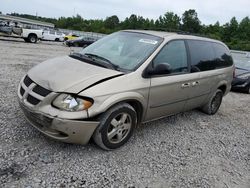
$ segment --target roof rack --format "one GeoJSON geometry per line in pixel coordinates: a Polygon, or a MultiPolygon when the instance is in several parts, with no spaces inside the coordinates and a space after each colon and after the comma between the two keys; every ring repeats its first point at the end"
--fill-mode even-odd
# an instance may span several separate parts
{"type": "Polygon", "coordinates": [[[204,37],[212,39],[214,38],[212,38],[207,35],[203,34],[193,33],[186,31],[176,29],[160,28],[147,28],[143,30],[151,30],[160,31],[171,32],[182,35],[191,35],[200,37],[204,37]]]}

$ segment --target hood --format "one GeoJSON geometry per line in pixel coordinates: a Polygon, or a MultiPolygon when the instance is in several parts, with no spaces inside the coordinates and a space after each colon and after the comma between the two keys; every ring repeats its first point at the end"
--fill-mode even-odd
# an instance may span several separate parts
{"type": "Polygon", "coordinates": [[[39,64],[33,68],[28,72],[28,76],[35,82],[41,86],[52,91],[57,92],[61,92],[78,93],[91,85],[104,80],[118,76],[124,74],[118,71],[105,68],[83,62],[79,60],[74,59],[68,56],[65,56],[57,58],[51,59],[39,64]]]}

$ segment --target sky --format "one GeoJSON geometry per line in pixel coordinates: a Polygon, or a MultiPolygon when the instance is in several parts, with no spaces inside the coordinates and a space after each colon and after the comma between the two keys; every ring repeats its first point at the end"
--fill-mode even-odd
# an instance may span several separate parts
{"type": "Polygon", "coordinates": [[[171,11],[181,16],[185,10],[191,9],[195,9],[202,24],[213,24],[218,20],[222,25],[229,21],[234,15],[238,21],[247,16],[250,16],[250,0],[199,0],[0,0],[0,10],[3,14],[15,12],[25,14],[30,14],[45,17],[57,18],[62,16],[69,17],[78,14],[87,19],[104,19],[109,16],[117,15],[121,21],[133,14],[139,15],[145,18],[156,19],[161,15],[168,11],[171,11]]]}

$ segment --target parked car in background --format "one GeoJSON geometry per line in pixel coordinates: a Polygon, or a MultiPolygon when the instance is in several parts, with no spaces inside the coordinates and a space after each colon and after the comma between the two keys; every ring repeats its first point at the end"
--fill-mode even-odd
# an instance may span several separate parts
{"type": "Polygon", "coordinates": [[[239,52],[233,51],[232,54],[234,59],[235,65],[235,75],[232,84],[232,89],[230,90],[235,91],[249,93],[250,95],[250,52],[239,52]]]}
{"type": "Polygon", "coordinates": [[[18,89],[18,100],[27,120],[37,129],[46,135],[57,140],[72,143],[86,144],[91,137],[102,148],[108,150],[116,149],[126,143],[132,135],[137,124],[197,108],[201,109],[205,113],[211,115],[215,114],[221,105],[222,99],[230,90],[233,77],[233,61],[228,47],[220,41],[195,36],[153,31],[127,30],[114,33],[99,40],[78,52],[63,57],[55,58],[39,64],[30,70],[21,80],[18,89]]]}
{"type": "Polygon", "coordinates": [[[44,30],[43,37],[42,41],[43,40],[52,41],[62,41],[60,42],[64,41],[65,34],[62,33],[62,32],[54,30],[44,30]]]}
{"type": "Polygon", "coordinates": [[[8,37],[23,38],[25,42],[36,43],[38,40],[43,38],[43,30],[37,29],[27,29],[16,26],[12,26],[4,24],[0,24],[0,35],[8,37]]]}
{"type": "Polygon", "coordinates": [[[78,38],[79,36],[75,34],[69,34],[65,36],[64,37],[64,41],[71,40],[78,38]]]}
{"type": "Polygon", "coordinates": [[[99,39],[97,38],[91,37],[87,37],[81,36],[83,37],[79,37],[73,40],[68,40],[64,43],[68,46],[71,47],[71,46],[78,47],[85,47],[93,43],[99,39]]]}

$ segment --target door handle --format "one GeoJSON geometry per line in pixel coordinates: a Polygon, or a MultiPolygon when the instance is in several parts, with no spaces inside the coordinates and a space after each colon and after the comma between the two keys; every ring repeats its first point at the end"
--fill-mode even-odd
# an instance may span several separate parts
{"type": "Polygon", "coordinates": [[[190,83],[185,83],[181,85],[182,88],[186,88],[190,87],[190,83]]]}
{"type": "Polygon", "coordinates": [[[199,85],[199,82],[197,81],[193,82],[192,81],[192,85],[193,87],[199,85]]]}

